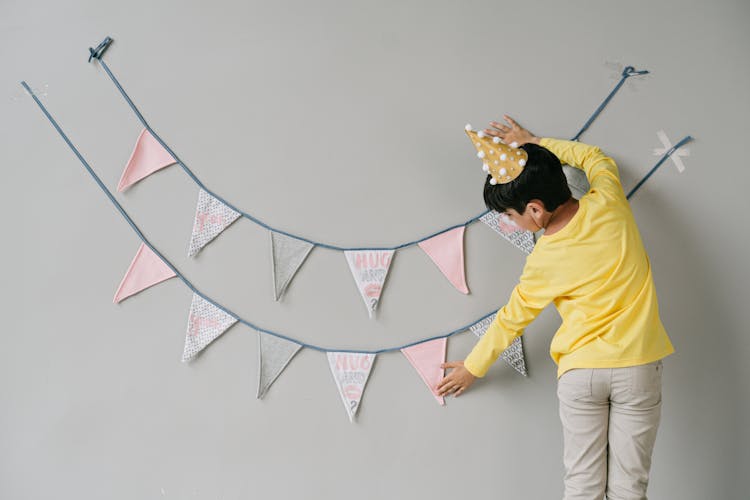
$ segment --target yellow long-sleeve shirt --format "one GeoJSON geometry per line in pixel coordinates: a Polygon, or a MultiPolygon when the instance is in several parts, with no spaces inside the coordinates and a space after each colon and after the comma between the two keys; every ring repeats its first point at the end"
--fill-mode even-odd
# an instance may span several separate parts
{"type": "Polygon", "coordinates": [[[627,199],[622,188],[616,164],[597,147],[571,141],[543,138],[539,143],[554,153],[562,162],[583,169],[591,186],[589,192],[580,199],[578,211],[564,227],[554,234],[542,236],[527,259],[521,276],[506,305],[499,310],[489,328],[464,361],[464,366],[475,376],[482,377],[498,357],[524,329],[550,302],[554,303],[562,319],[562,324],[551,341],[550,353],[558,368],[558,377],[571,368],[621,367],[653,362],[675,352],[659,317],[658,304],[649,261],[627,199]]]}

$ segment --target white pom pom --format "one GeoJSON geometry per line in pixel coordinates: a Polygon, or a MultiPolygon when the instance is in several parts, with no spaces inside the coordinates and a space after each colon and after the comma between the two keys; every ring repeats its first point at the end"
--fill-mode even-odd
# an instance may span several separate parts
{"type": "Polygon", "coordinates": [[[492,138],[493,142],[493,143],[498,144],[502,141],[501,140],[499,137],[496,136],[492,138]]]}
{"type": "Polygon", "coordinates": [[[519,159],[518,163],[521,167],[525,166],[526,162],[527,161],[523,159],[519,159]]]}
{"type": "Polygon", "coordinates": [[[492,185],[496,185],[497,183],[496,179],[493,176],[490,180],[490,184],[492,185]]]}
{"type": "Polygon", "coordinates": [[[485,135],[484,131],[481,131],[481,130],[477,132],[477,136],[480,138],[484,138],[485,136],[485,135]]]}
{"type": "Polygon", "coordinates": [[[489,166],[486,162],[483,166],[483,171],[485,172],[489,172],[489,166]]]}
{"type": "Polygon", "coordinates": [[[485,156],[485,153],[483,151],[479,151],[477,154],[477,157],[482,158],[486,157],[485,156]]]}
{"type": "Polygon", "coordinates": [[[510,144],[510,147],[514,148],[518,148],[518,142],[514,141],[510,144]]]}
{"type": "Polygon", "coordinates": [[[505,168],[501,168],[499,172],[501,174],[499,175],[506,176],[507,174],[507,170],[505,168]]]}
{"type": "Polygon", "coordinates": [[[494,160],[494,164],[497,165],[499,165],[499,161],[498,160],[494,160]]]}
{"type": "Polygon", "coordinates": [[[466,124],[465,126],[465,130],[468,131],[472,131],[472,127],[471,124],[466,124]]]}
{"type": "Polygon", "coordinates": [[[500,159],[504,161],[507,159],[507,156],[504,152],[502,155],[501,153],[500,159]]]}

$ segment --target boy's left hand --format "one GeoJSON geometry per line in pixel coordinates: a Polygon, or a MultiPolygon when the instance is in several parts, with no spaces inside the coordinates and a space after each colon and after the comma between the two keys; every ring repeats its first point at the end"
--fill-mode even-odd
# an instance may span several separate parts
{"type": "Polygon", "coordinates": [[[439,395],[444,396],[453,393],[456,398],[462,393],[473,383],[476,377],[466,369],[462,361],[442,363],[440,368],[449,368],[453,370],[438,384],[437,389],[439,395]]]}

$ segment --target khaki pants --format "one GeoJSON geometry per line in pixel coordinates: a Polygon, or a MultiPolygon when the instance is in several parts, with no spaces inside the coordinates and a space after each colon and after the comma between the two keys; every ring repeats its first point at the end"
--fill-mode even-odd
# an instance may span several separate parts
{"type": "Polygon", "coordinates": [[[571,369],[558,378],[558,395],[564,442],[565,500],[601,500],[606,495],[607,500],[634,499],[645,499],[653,448],[661,413],[662,361],[647,364],[620,368],[571,369]]]}

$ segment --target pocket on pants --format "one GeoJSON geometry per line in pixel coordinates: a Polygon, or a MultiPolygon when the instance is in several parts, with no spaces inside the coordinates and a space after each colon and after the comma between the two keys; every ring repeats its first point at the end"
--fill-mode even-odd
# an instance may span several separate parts
{"type": "Polygon", "coordinates": [[[649,394],[654,395],[661,393],[662,377],[662,371],[663,367],[661,359],[654,362],[642,365],[628,367],[631,372],[630,381],[630,390],[633,395],[645,395],[649,394]]]}
{"type": "Polygon", "coordinates": [[[559,399],[564,401],[566,400],[571,401],[586,398],[590,398],[592,394],[592,369],[584,368],[572,369],[567,371],[558,379],[557,394],[559,399]]]}

